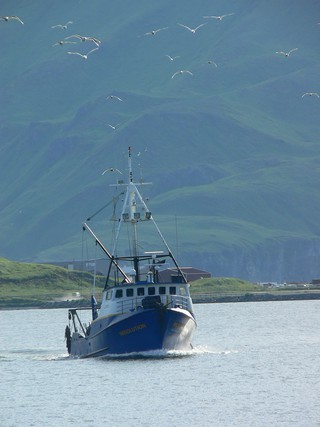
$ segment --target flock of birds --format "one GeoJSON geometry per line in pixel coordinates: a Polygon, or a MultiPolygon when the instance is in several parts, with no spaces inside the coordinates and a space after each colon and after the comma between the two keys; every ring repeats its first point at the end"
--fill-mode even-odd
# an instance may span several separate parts
{"type": "MultiPolygon", "coordinates": [[[[94,37],[88,36],[83,36],[78,34],[74,34],[66,37],[62,40],[60,40],[54,44],[53,45],[53,46],[69,44],[77,44],[77,41],[84,42],[89,42],[93,43],[96,47],[92,49],[88,52],[85,54],[75,51],[68,51],[67,53],[71,55],[76,55],[81,57],[82,59],[87,60],[89,55],[98,50],[100,46],[101,42],[100,40],[94,37]],[[70,40],[72,39],[76,39],[78,41],[70,40]]],[[[69,21],[65,24],[60,24],[54,25],[50,28],[54,29],[55,28],[59,28],[65,30],[67,29],[69,25],[73,24],[73,21],[69,21]]]]}
{"type": "MultiPolygon", "coordinates": [[[[79,42],[84,43],[90,43],[95,46],[86,53],[83,53],[76,50],[68,50],[66,54],[78,56],[85,60],[88,60],[89,55],[99,50],[102,41],[92,36],[85,36],[77,34],[67,36],[53,44],[52,46],[75,45],[79,42]]],[[[193,27],[180,23],[176,23],[179,27],[183,28],[193,34],[195,34],[202,28],[208,24],[208,22],[204,22],[193,28],[193,27]]],[[[206,15],[202,18],[208,20],[212,19],[221,21],[228,17],[235,15],[235,13],[229,13],[222,15],[206,15]]],[[[11,16],[1,16],[0,20],[7,22],[16,21],[23,25],[25,24],[18,16],[15,15],[11,16]]],[[[172,73],[171,79],[173,79],[180,75],[188,75],[193,76],[192,70],[182,69],[172,73]]],[[[53,29],[67,30],[73,23],[73,21],[68,21],[63,24],[57,24],[50,27],[53,29]]],[[[163,27],[161,28],[153,29],[143,34],[143,36],[155,36],[160,32],[168,29],[170,27],[163,27]]],[[[289,58],[292,53],[298,51],[297,47],[287,51],[275,51],[276,54],[289,58]]],[[[320,98],[320,94],[316,92],[307,92],[301,95],[301,98],[307,97],[305,96],[320,98]]],[[[105,99],[122,102],[124,100],[115,95],[110,95],[105,99]]],[[[120,125],[119,123],[114,125],[109,123],[106,125],[115,131],[120,125]]],[[[167,54],[166,56],[170,61],[174,61],[181,56],[171,56],[167,54]]],[[[218,66],[216,62],[212,60],[208,60],[207,63],[217,68],[218,66]]],[[[108,169],[111,171],[116,170],[113,168],[108,169]]]]}
{"type": "MultiPolygon", "coordinates": [[[[77,51],[67,51],[67,54],[80,56],[86,61],[91,54],[99,49],[101,42],[99,39],[89,36],[84,36],[77,34],[67,36],[53,44],[52,46],[60,46],[68,44],[76,44],[79,42],[90,42],[95,44],[95,47],[85,54],[77,51]]],[[[199,29],[207,24],[207,21],[194,28],[192,28],[184,24],[178,23],[177,25],[189,31],[194,35],[199,29]]],[[[234,12],[222,15],[211,15],[203,16],[204,19],[215,19],[221,21],[228,16],[234,15],[234,12]]],[[[53,29],[57,28],[58,29],[67,30],[73,23],[73,21],[69,21],[64,24],[57,24],[50,27],[53,29]]],[[[163,27],[161,28],[151,30],[143,34],[143,36],[154,36],[161,31],[166,30],[170,27],[163,27]]],[[[172,74],[171,79],[173,79],[179,75],[185,74],[193,76],[193,73],[189,70],[179,70],[172,74]]],[[[115,101],[124,101],[118,96],[114,95],[110,95],[105,99],[115,101]]],[[[107,123],[107,126],[114,130],[115,130],[121,125],[118,123],[114,124],[107,123]]],[[[174,61],[181,56],[171,56],[167,54],[166,56],[170,61],[174,61]]],[[[208,64],[218,67],[217,63],[212,60],[207,60],[208,64]]],[[[116,171],[116,168],[110,168],[105,171],[116,171]]],[[[10,19],[20,19],[17,17],[7,17],[10,19]]]]}
{"type": "MultiPolygon", "coordinates": [[[[83,53],[76,50],[68,50],[67,54],[81,57],[82,59],[87,60],[90,55],[99,50],[102,41],[92,36],[85,36],[77,34],[67,36],[53,44],[52,46],[73,45],[80,43],[92,44],[95,46],[86,53],[83,53]]],[[[203,22],[194,28],[181,23],[177,23],[178,26],[184,29],[192,34],[196,34],[201,29],[209,23],[207,22],[203,22]]],[[[222,15],[206,15],[202,18],[208,20],[212,19],[221,21],[228,17],[235,15],[234,13],[229,13],[222,15]]],[[[153,29],[143,34],[143,36],[149,36],[154,37],[160,32],[169,29],[169,27],[160,27],[162,28],[153,29]]],[[[182,69],[172,73],[171,79],[173,79],[180,75],[188,75],[193,76],[192,70],[182,69]]],[[[12,21],[16,21],[23,25],[25,23],[17,16],[1,16],[0,20],[7,22],[12,21]]],[[[67,30],[73,23],[73,21],[67,21],[66,23],[54,25],[50,28],[54,29],[67,30]]],[[[276,51],[275,54],[284,56],[285,58],[289,58],[292,53],[296,52],[299,48],[295,47],[288,51],[276,51]]],[[[302,100],[305,96],[320,98],[320,94],[316,92],[306,92],[301,95],[302,100]]],[[[110,95],[105,99],[118,102],[123,102],[123,99],[115,95],[110,95]]],[[[106,125],[114,131],[116,131],[120,125],[120,123],[115,124],[107,123],[106,125]]],[[[103,171],[102,176],[107,172],[115,172],[122,173],[116,168],[111,167],[103,171]]],[[[172,56],[168,54],[166,56],[170,61],[174,61],[181,56],[172,56]]],[[[212,60],[208,60],[207,63],[217,68],[218,66],[216,62],[212,60]]]]}
{"type": "MultiPolygon", "coordinates": [[[[77,34],[76,34],[65,37],[65,38],[54,43],[53,46],[60,46],[68,44],[77,44],[78,41],[92,43],[96,46],[85,54],[77,51],[67,51],[67,54],[78,56],[85,60],[94,52],[95,52],[99,49],[101,42],[99,39],[91,36],[84,36],[77,34]]],[[[213,19],[221,21],[227,17],[235,15],[235,13],[228,13],[221,15],[206,15],[202,17],[205,19],[213,19]]],[[[190,27],[184,24],[178,23],[177,25],[189,31],[193,34],[208,23],[204,22],[194,28],[190,27]]],[[[13,21],[18,21],[19,23],[24,25],[24,23],[18,16],[15,15],[11,16],[1,16],[0,19],[6,22],[13,21]]],[[[166,30],[170,27],[161,27],[163,28],[154,29],[143,34],[145,36],[154,36],[161,31],[166,30]]],[[[73,21],[69,21],[64,24],[57,24],[50,27],[53,29],[58,28],[64,30],[68,29],[69,26],[73,24],[73,21]]],[[[189,70],[177,70],[170,78],[173,79],[179,75],[185,74],[193,76],[193,73],[189,70]]],[[[288,51],[276,51],[275,53],[289,58],[292,53],[298,50],[298,48],[294,48],[288,51]]],[[[306,92],[300,97],[303,98],[306,96],[314,96],[320,99],[320,94],[316,92],[306,92]]],[[[107,99],[122,101],[122,99],[114,95],[110,95],[107,99]]],[[[166,57],[171,61],[173,61],[181,56],[171,56],[167,54],[166,57]]],[[[217,63],[212,60],[208,60],[207,63],[216,67],[218,67],[217,63]]],[[[119,125],[114,126],[109,124],[110,127],[115,130],[119,125]]]]}

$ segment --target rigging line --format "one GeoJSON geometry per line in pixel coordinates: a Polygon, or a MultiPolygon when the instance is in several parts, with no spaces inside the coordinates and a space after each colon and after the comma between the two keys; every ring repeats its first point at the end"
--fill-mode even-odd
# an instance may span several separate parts
{"type": "Polygon", "coordinates": [[[80,295],[82,295],[83,288],[84,276],[84,242],[85,236],[83,231],[82,236],[81,253],[81,268],[80,285],[80,295]]]}
{"type": "Polygon", "coordinates": [[[128,223],[126,225],[127,238],[127,242],[129,250],[129,255],[132,256],[133,254],[133,248],[131,240],[131,230],[128,223]]]}
{"type": "Polygon", "coordinates": [[[103,251],[108,257],[109,259],[115,266],[119,271],[124,278],[124,279],[126,283],[130,283],[130,279],[123,270],[117,262],[114,256],[107,250],[103,244],[94,233],[86,223],[83,223],[83,228],[87,230],[91,236],[100,247],[103,251]]]}
{"type": "Polygon", "coordinates": [[[97,244],[95,244],[95,250],[94,267],[94,275],[93,279],[92,296],[93,296],[95,292],[96,278],[96,272],[97,256],[97,244]]]}
{"type": "Polygon", "coordinates": [[[178,225],[177,216],[175,213],[175,229],[176,245],[176,250],[177,256],[179,259],[179,248],[178,231],[178,225]]]}
{"type": "MultiPolygon", "coordinates": [[[[111,228],[111,247],[115,248],[116,246],[116,234],[117,226],[119,219],[119,217],[117,220],[117,212],[116,212],[118,200],[121,195],[125,194],[125,191],[121,191],[117,196],[113,196],[112,203],[113,201],[113,210],[111,220],[113,223],[112,227],[111,228]]],[[[117,255],[115,254],[114,254],[115,256],[117,255]]]]}
{"type": "MultiPolygon", "coordinates": [[[[87,221],[89,221],[102,211],[112,203],[116,204],[120,195],[124,194],[124,191],[122,191],[122,192],[115,196],[106,204],[101,208],[93,214],[87,218],[87,221]]],[[[115,208],[114,209],[115,211],[115,208]]]]}
{"type": "MultiPolygon", "coordinates": [[[[83,278],[85,273],[90,272],[89,269],[90,263],[89,263],[91,258],[90,255],[91,250],[89,247],[88,238],[86,234],[85,235],[85,241],[84,239],[85,244],[84,253],[82,261],[82,270],[83,278]],[[84,258],[85,257],[87,258],[84,258]]],[[[84,281],[83,279],[82,287],[84,287],[84,281]]],[[[95,246],[95,255],[96,253],[96,244],[95,246]]],[[[84,234],[84,229],[83,232],[84,234]]],[[[82,293],[82,288],[81,291],[82,293]]]]}

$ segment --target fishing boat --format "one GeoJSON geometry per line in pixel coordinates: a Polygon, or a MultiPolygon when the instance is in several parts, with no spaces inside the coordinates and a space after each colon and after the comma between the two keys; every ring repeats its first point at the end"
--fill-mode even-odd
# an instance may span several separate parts
{"type": "Polygon", "coordinates": [[[141,186],[145,184],[140,178],[138,182],[134,181],[132,167],[132,154],[130,146],[128,152],[128,180],[118,180],[114,186],[121,191],[116,199],[121,195],[123,199],[123,205],[117,212],[114,207],[112,217],[114,228],[112,250],[108,250],[104,244],[96,235],[87,222],[83,222],[83,230],[88,233],[105,255],[108,262],[105,285],[102,292],[101,301],[98,306],[93,290],[91,298],[90,319],[88,324],[81,320],[81,308],[69,308],[68,313],[68,323],[65,330],[66,345],[70,356],[82,358],[154,352],[169,352],[173,350],[190,351],[192,347],[191,339],[196,328],[196,322],[188,283],[184,274],[158,227],[142,195],[141,186]],[[147,245],[155,242],[149,231],[143,236],[141,229],[150,225],[154,228],[163,249],[158,246],[150,250],[147,245]],[[125,235],[130,237],[130,243],[120,256],[119,250],[123,228],[126,228],[125,235]],[[163,273],[169,265],[174,272],[169,278],[163,273]]]}

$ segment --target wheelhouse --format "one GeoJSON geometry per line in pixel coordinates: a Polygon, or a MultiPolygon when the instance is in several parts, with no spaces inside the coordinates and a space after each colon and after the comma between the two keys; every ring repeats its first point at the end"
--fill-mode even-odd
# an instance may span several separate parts
{"type": "Polygon", "coordinates": [[[106,289],[103,294],[100,311],[100,316],[109,313],[116,314],[139,310],[143,308],[152,308],[156,305],[162,305],[166,307],[177,308],[182,308],[187,310],[191,310],[191,300],[189,292],[189,284],[182,283],[180,284],[166,284],[162,283],[154,284],[146,284],[136,283],[138,284],[116,286],[106,289]]]}

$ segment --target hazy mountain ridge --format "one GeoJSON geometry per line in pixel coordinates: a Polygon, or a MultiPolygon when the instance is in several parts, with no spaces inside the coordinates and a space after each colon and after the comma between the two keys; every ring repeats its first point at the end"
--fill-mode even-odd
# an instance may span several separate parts
{"type": "MultiPolygon", "coordinates": [[[[12,259],[39,260],[73,259],[82,221],[94,210],[105,203],[112,177],[102,177],[101,172],[111,165],[125,170],[125,153],[128,145],[133,146],[136,166],[143,171],[144,179],[155,184],[148,190],[154,215],[178,217],[181,261],[207,269],[215,275],[234,275],[252,280],[262,279],[269,272],[273,279],[296,280],[318,275],[317,256],[320,247],[317,214],[320,203],[319,183],[319,100],[314,97],[301,98],[303,92],[317,92],[319,69],[320,5],[312,0],[307,5],[297,1],[270,2],[230,1],[172,2],[143,1],[137,6],[126,0],[107,5],[101,0],[90,3],[73,0],[67,6],[49,0],[42,2],[16,2],[14,10],[11,2],[4,1],[1,13],[19,15],[25,24],[0,22],[1,50],[4,66],[0,69],[1,159],[1,255],[12,259]],[[65,52],[73,50],[87,52],[95,46],[86,43],[53,47],[57,41],[75,33],[93,35],[102,41],[100,48],[85,60],[65,52]],[[202,19],[202,15],[234,13],[221,21],[202,19]],[[195,27],[202,22],[206,24],[194,34],[176,24],[181,23],[195,27]],[[73,21],[67,30],[52,29],[51,25],[73,21]],[[296,46],[298,50],[287,58],[274,52],[279,50],[288,51],[296,46]],[[194,75],[172,76],[178,69],[190,69],[194,75]],[[121,105],[106,99],[111,93],[122,97],[121,105]],[[144,36],[149,30],[166,27],[154,36],[144,36]],[[166,54],[181,56],[170,62],[166,54]],[[115,132],[107,124],[120,124],[115,132]],[[216,61],[218,67],[208,64],[208,60],[216,61]],[[309,258],[299,262],[307,251],[309,258]]],[[[172,239],[175,232],[170,225],[161,225],[165,236],[172,239]]]]}

